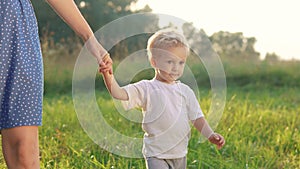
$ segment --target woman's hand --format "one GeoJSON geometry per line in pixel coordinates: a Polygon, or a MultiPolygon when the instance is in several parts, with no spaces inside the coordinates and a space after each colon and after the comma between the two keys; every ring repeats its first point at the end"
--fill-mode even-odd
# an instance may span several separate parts
{"type": "Polygon", "coordinates": [[[87,49],[88,49],[88,50],[97,60],[98,65],[101,65],[103,61],[103,59],[108,53],[98,41],[94,35],[92,35],[86,42],[85,44],[87,49]]]}

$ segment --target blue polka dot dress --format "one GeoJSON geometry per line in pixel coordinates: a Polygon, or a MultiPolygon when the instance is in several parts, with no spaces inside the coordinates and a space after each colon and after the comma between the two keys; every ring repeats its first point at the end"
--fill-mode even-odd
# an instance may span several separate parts
{"type": "Polygon", "coordinates": [[[30,0],[1,0],[0,3],[0,102],[0,130],[20,126],[39,126],[42,122],[42,108],[43,86],[43,67],[41,51],[38,33],[37,23],[33,8],[30,0]]]}

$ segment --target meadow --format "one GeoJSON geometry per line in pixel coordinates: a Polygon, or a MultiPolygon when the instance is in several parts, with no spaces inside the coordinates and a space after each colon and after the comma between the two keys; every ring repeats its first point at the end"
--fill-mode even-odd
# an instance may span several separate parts
{"type": "MultiPolygon", "coordinates": [[[[227,96],[225,109],[216,130],[226,138],[226,145],[220,150],[208,142],[201,142],[199,133],[193,128],[189,146],[188,161],[188,169],[300,169],[300,87],[300,81],[299,62],[293,61],[283,61],[276,63],[266,63],[262,62],[257,64],[224,62],[224,66],[227,80],[227,96]]],[[[41,167],[47,169],[145,169],[144,159],[122,157],[106,151],[92,141],[81,127],[74,108],[72,96],[72,73],[75,61],[74,57],[46,57],[44,58],[45,68],[45,88],[43,114],[43,125],[40,129],[40,153],[41,167]]],[[[142,138],[142,131],[139,123],[134,123],[129,125],[125,118],[119,115],[114,106],[113,101],[104,87],[100,74],[96,81],[96,91],[97,101],[105,113],[105,119],[117,130],[121,132],[125,129],[128,134],[140,133],[142,138]]],[[[202,78],[197,80],[201,97],[199,101],[204,113],[208,111],[211,101],[211,95],[208,80],[205,76],[205,71],[201,72],[197,65],[190,65],[198,77],[197,72],[203,74],[202,78]]],[[[61,53],[55,53],[52,55],[61,56],[70,55],[61,49],[61,53]]],[[[0,168],[5,168],[3,156],[0,154],[0,168]]]]}

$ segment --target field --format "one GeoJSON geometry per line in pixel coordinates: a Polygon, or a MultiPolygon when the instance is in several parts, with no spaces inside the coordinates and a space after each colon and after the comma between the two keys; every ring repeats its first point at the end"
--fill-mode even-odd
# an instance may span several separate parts
{"type": "MultiPolygon", "coordinates": [[[[282,62],[273,65],[261,63],[254,68],[246,65],[232,66],[224,64],[227,77],[227,97],[225,109],[216,131],[222,134],[226,140],[226,144],[223,149],[219,150],[207,141],[202,144],[199,140],[200,134],[193,128],[189,146],[188,161],[188,169],[263,169],[300,169],[300,87],[299,62],[282,62]]],[[[49,60],[45,57],[45,90],[43,114],[43,125],[40,129],[40,143],[41,167],[47,169],[92,169],[96,168],[103,169],[145,169],[144,159],[127,158],[121,157],[108,152],[100,147],[91,140],[81,127],[74,109],[72,97],[72,67],[74,61],[49,60]]],[[[125,129],[128,134],[141,133],[140,124],[128,124],[124,118],[118,115],[118,111],[114,107],[113,102],[105,89],[100,75],[95,83],[98,89],[96,93],[98,103],[105,113],[105,119],[118,131],[125,129]]],[[[199,84],[204,83],[203,87],[199,88],[201,97],[200,104],[204,112],[207,112],[210,105],[211,97],[210,89],[206,81],[196,79],[199,84]]],[[[5,168],[3,156],[0,155],[0,168],[5,168]]]]}

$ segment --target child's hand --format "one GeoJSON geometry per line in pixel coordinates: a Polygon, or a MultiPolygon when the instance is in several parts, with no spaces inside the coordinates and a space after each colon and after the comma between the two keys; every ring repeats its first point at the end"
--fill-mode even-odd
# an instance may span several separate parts
{"type": "Polygon", "coordinates": [[[112,59],[111,59],[109,54],[106,54],[102,59],[102,60],[99,65],[99,71],[100,73],[104,73],[109,72],[109,74],[112,74],[113,73],[112,68],[112,59]]]}
{"type": "Polygon", "coordinates": [[[221,149],[224,145],[225,143],[225,139],[221,135],[217,133],[213,133],[208,139],[210,142],[218,146],[216,147],[219,149],[221,149]]]}

